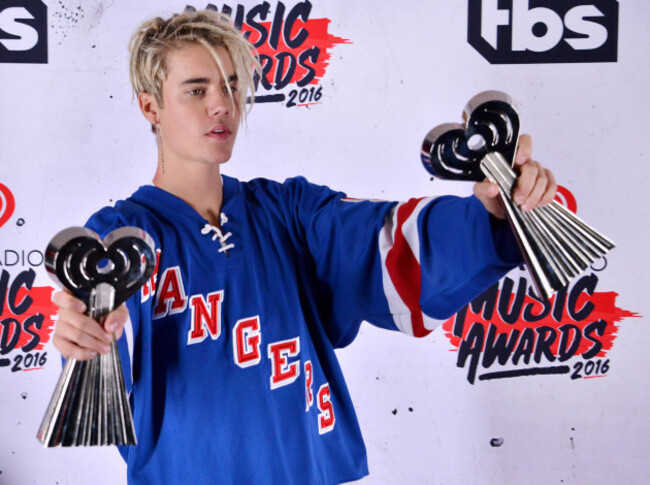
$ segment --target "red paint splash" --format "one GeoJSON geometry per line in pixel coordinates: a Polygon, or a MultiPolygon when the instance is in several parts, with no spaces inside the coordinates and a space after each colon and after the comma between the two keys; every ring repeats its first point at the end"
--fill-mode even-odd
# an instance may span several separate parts
{"type": "MultiPolygon", "coordinates": [[[[261,46],[256,49],[260,55],[266,55],[273,58],[279,53],[290,53],[296,60],[306,50],[316,47],[321,50],[315,63],[309,61],[309,65],[315,70],[315,75],[309,84],[318,84],[325,73],[332,55],[327,51],[338,44],[350,44],[349,40],[330,34],[328,30],[331,20],[326,18],[319,19],[309,19],[305,21],[298,19],[294,21],[290,34],[291,39],[302,29],[306,29],[308,35],[303,43],[295,48],[289,48],[286,44],[282,35],[279,36],[277,48],[270,47],[268,40],[261,46]]],[[[241,29],[243,33],[250,32],[249,41],[254,44],[260,40],[261,33],[244,23],[241,29]]],[[[290,83],[294,83],[304,78],[309,71],[298,63],[290,83]]],[[[278,64],[276,61],[266,75],[268,79],[275,79],[278,64]]],[[[260,22],[267,32],[271,31],[272,22],[260,22]]]]}
{"type": "MultiPolygon", "coordinates": [[[[471,305],[468,305],[463,330],[463,335],[459,337],[453,334],[453,330],[456,317],[452,317],[443,324],[443,329],[453,347],[452,351],[457,351],[462,341],[466,338],[470,328],[475,323],[481,324],[487,329],[491,323],[496,326],[498,334],[506,334],[509,340],[513,330],[522,331],[527,328],[535,329],[544,326],[556,329],[566,324],[572,324],[575,328],[571,330],[571,338],[577,332],[584,336],[585,328],[593,322],[603,319],[607,324],[603,335],[593,334],[602,344],[602,350],[596,355],[601,358],[611,349],[616,338],[619,326],[615,324],[620,322],[625,318],[642,316],[637,313],[622,309],[616,306],[617,292],[594,292],[593,296],[583,292],[578,298],[575,307],[579,310],[584,308],[585,304],[589,302],[594,305],[593,309],[586,318],[580,321],[573,320],[565,308],[559,321],[554,316],[551,310],[547,316],[533,322],[527,322],[521,317],[513,324],[504,323],[496,308],[488,322],[483,317],[480,309],[478,314],[472,311],[471,305]]],[[[542,303],[526,295],[522,309],[528,307],[534,315],[542,315],[544,307],[542,303]]],[[[593,343],[586,338],[582,338],[575,355],[581,355],[589,350],[593,343]]],[[[552,353],[557,357],[560,338],[556,337],[554,342],[549,346],[552,353]]],[[[557,294],[548,299],[553,309],[557,294]]],[[[515,296],[511,295],[510,304],[515,296]]]]}
{"type": "Polygon", "coordinates": [[[58,307],[52,303],[51,299],[54,287],[32,287],[30,291],[22,286],[17,293],[17,301],[21,303],[25,297],[31,297],[33,301],[28,310],[24,313],[20,315],[16,315],[10,311],[6,302],[2,310],[2,319],[15,319],[20,323],[17,327],[15,323],[7,325],[4,331],[7,332],[8,342],[14,337],[17,331],[21,333],[13,350],[21,349],[30,343],[36,338],[40,341],[31,351],[42,350],[49,341],[53,330],[55,318],[58,312],[58,307]],[[39,314],[43,315],[42,323],[38,329],[36,325],[29,326],[29,332],[24,329],[24,324],[28,318],[39,314]]]}

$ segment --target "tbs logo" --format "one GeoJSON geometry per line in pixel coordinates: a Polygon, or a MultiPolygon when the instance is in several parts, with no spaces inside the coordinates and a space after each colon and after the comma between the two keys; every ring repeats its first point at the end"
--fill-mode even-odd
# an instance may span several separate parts
{"type": "Polygon", "coordinates": [[[1,0],[0,5],[0,63],[47,63],[48,50],[47,45],[47,6],[39,0],[1,0]]]}
{"type": "Polygon", "coordinates": [[[492,64],[554,63],[617,62],[618,14],[618,2],[614,0],[468,0],[468,42],[485,58],[492,64]]]}

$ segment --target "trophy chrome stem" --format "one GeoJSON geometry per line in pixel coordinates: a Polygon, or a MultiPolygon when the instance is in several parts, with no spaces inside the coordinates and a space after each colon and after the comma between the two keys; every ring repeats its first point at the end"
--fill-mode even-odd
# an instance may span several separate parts
{"type": "MultiPolygon", "coordinates": [[[[130,406],[126,392],[118,348],[114,338],[108,354],[98,356],[88,361],[80,361],[71,358],[66,361],[64,368],[38,433],[37,437],[46,447],[61,446],[131,445],[137,444],[130,406]]],[[[89,304],[89,315],[102,324],[105,316],[113,308],[115,291],[112,286],[106,283],[100,283],[91,293],[89,304]]]]}
{"type": "Polygon", "coordinates": [[[519,245],[537,294],[543,299],[548,299],[552,293],[568,285],[571,279],[577,276],[614,247],[614,243],[556,201],[524,212],[511,198],[517,175],[513,169],[519,138],[520,121],[513,99],[505,93],[498,91],[485,91],[474,96],[467,104],[464,111],[465,126],[449,123],[441,124],[428,132],[421,145],[420,159],[426,170],[432,175],[443,179],[477,181],[487,179],[497,184],[504,211],[519,245]]]}
{"type": "Polygon", "coordinates": [[[505,212],[520,246],[538,295],[546,300],[552,293],[567,285],[571,279],[578,275],[594,262],[603,256],[614,246],[613,242],[587,224],[570,211],[554,201],[548,205],[525,212],[512,201],[512,190],[518,176],[499,152],[489,152],[482,158],[480,167],[487,178],[498,185],[505,212]]]}

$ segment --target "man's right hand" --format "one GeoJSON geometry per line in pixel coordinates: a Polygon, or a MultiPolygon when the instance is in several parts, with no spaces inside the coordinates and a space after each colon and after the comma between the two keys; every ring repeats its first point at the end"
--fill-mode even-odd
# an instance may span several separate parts
{"type": "Polygon", "coordinates": [[[53,343],[65,358],[74,358],[81,361],[88,360],[99,354],[109,353],[111,343],[114,335],[116,340],[120,338],[125,324],[128,318],[128,310],[125,303],[107,315],[104,327],[91,318],[84,314],[86,306],[83,302],[65,291],[59,291],[53,294],[52,301],[59,306],[59,315],[53,337],[53,343]]]}

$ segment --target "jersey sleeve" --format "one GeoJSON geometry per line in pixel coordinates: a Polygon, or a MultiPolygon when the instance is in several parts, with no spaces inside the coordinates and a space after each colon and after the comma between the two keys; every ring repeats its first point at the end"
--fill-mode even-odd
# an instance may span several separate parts
{"type": "Polygon", "coordinates": [[[391,202],[348,199],[343,193],[310,184],[306,180],[299,178],[289,181],[293,188],[293,208],[317,273],[331,299],[327,330],[334,345],[343,346],[353,341],[363,320],[381,327],[396,330],[418,337],[426,336],[439,324],[438,320],[447,318],[522,261],[508,224],[493,218],[475,197],[463,198],[449,196],[413,199],[405,202],[391,202]]]}

